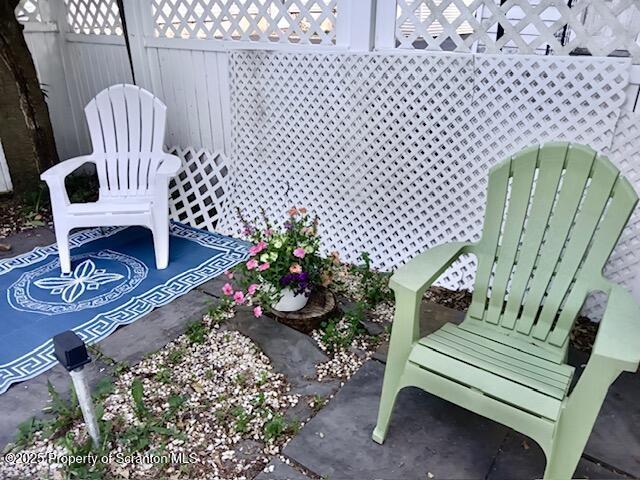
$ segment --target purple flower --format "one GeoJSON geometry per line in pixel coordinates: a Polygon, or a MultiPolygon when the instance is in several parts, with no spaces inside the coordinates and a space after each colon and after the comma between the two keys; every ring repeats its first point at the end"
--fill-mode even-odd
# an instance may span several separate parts
{"type": "Polygon", "coordinates": [[[286,230],[291,230],[293,227],[293,223],[288,220],[286,221],[285,221],[283,225],[286,230]]]}
{"type": "Polygon", "coordinates": [[[289,287],[293,289],[295,294],[307,294],[310,286],[310,281],[308,272],[303,272],[299,273],[288,273],[284,275],[280,278],[280,282],[281,286],[285,287],[289,287]]]}
{"type": "Polygon", "coordinates": [[[280,284],[285,287],[290,285],[294,279],[298,275],[296,274],[288,273],[284,275],[283,275],[280,280],[280,284]]]}

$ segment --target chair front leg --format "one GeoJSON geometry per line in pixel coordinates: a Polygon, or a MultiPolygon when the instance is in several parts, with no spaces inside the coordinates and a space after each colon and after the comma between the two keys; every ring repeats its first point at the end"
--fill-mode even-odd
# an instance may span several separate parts
{"type": "Polygon", "coordinates": [[[164,190],[156,194],[152,211],[152,228],[156,266],[159,270],[167,268],[169,260],[169,222],[168,193],[167,195],[168,186],[164,186],[164,190]]]}
{"type": "Polygon", "coordinates": [[[544,475],[544,480],[571,479],[585,447],[609,388],[622,371],[615,363],[605,358],[596,357],[592,355],[591,359],[563,409],[554,433],[544,475]]]}
{"type": "Polygon", "coordinates": [[[71,225],[69,225],[66,211],[70,203],[65,187],[64,181],[64,177],[50,177],[45,180],[48,185],[51,203],[51,207],[54,223],[55,236],[59,254],[61,271],[64,273],[70,273],[71,267],[69,241],[69,234],[71,230],[71,225]]]}
{"type": "Polygon", "coordinates": [[[391,337],[388,352],[378,415],[377,424],[372,435],[373,440],[380,444],[384,442],[388,428],[389,422],[400,387],[400,381],[413,344],[419,337],[419,327],[421,294],[398,288],[395,292],[396,298],[396,305],[391,337]]]}
{"type": "Polygon", "coordinates": [[[67,225],[60,221],[54,225],[57,246],[59,254],[60,266],[62,273],[70,273],[71,271],[70,249],[69,244],[69,234],[70,230],[67,225]]]}

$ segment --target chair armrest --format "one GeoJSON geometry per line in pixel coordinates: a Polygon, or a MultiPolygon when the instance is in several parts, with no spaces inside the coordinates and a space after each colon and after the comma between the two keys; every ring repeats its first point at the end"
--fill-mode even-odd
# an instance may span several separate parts
{"type": "Polygon", "coordinates": [[[169,154],[163,154],[162,158],[162,162],[160,166],[157,171],[157,176],[163,176],[169,178],[175,177],[182,166],[182,162],[180,158],[175,155],[169,154]]]}
{"type": "Polygon", "coordinates": [[[403,365],[408,357],[412,344],[420,338],[420,319],[421,303],[424,292],[453,262],[460,254],[465,253],[471,248],[472,243],[454,242],[432,248],[414,258],[397,270],[390,279],[390,287],[394,290],[396,302],[388,355],[388,361],[397,365],[403,365]]]}
{"type": "Polygon", "coordinates": [[[424,292],[461,254],[468,253],[473,244],[465,242],[453,242],[446,244],[440,245],[430,249],[415,257],[405,264],[397,269],[390,279],[390,287],[395,291],[402,289],[418,294],[420,298],[424,292]]]}
{"type": "Polygon", "coordinates": [[[637,370],[640,359],[640,309],[635,301],[627,291],[618,285],[611,284],[606,310],[600,324],[592,353],[593,355],[611,360],[619,364],[622,369],[633,372],[637,370]]]}
{"type": "Polygon", "coordinates": [[[63,179],[71,173],[86,163],[95,163],[93,156],[89,155],[72,158],[64,161],[63,161],[51,167],[41,174],[40,178],[45,181],[49,182],[50,180],[63,179]]]}
{"type": "Polygon", "coordinates": [[[59,211],[70,204],[65,185],[65,178],[71,173],[86,163],[95,163],[93,156],[88,155],[86,156],[81,156],[69,159],[59,163],[53,166],[41,174],[40,178],[48,184],[49,191],[53,212],[59,211]]]}

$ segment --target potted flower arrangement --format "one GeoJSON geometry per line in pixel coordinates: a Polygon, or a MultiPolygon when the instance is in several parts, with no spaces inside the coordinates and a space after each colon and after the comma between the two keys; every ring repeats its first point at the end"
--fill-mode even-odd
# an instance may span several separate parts
{"type": "Polygon", "coordinates": [[[249,259],[237,267],[235,272],[241,284],[241,290],[235,290],[230,283],[225,284],[223,292],[234,299],[235,303],[249,303],[254,305],[254,313],[258,316],[262,314],[262,308],[270,308],[283,312],[291,312],[299,310],[305,306],[314,287],[328,284],[327,261],[319,255],[318,218],[309,216],[306,209],[293,207],[288,212],[288,217],[282,227],[277,227],[263,214],[263,225],[256,225],[248,222],[240,215],[244,225],[244,234],[252,243],[249,252],[249,259]]]}

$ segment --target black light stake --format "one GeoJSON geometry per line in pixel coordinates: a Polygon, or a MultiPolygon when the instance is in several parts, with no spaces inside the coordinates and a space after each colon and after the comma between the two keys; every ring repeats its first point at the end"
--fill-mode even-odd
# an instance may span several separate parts
{"type": "Polygon", "coordinates": [[[84,370],[84,365],[91,361],[85,343],[79,338],[77,334],[71,331],[65,331],[53,337],[54,348],[54,352],[57,359],[61,364],[70,374],[88,432],[93,442],[94,446],[98,446],[100,442],[100,434],[88,384],[84,370]]]}

